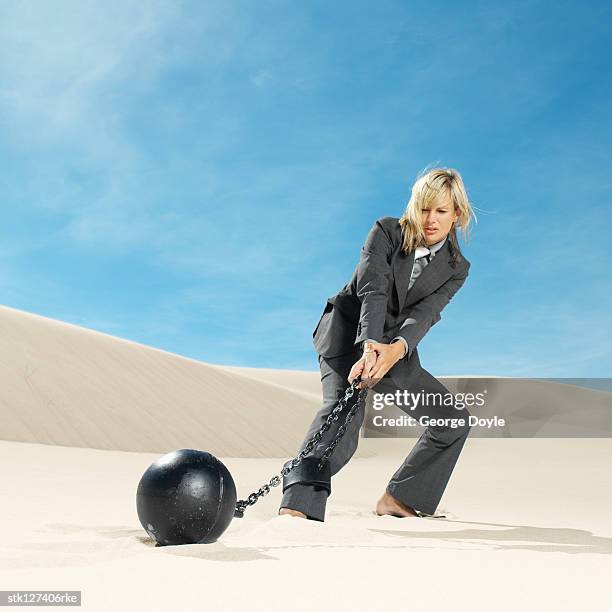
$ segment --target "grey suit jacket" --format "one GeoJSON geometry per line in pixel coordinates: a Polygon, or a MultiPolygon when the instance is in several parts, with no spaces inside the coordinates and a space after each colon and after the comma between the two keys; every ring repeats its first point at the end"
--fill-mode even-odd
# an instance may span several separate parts
{"type": "Polygon", "coordinates": [[[313,342],[317,353],[326,358],[331,358],[357,351],[364,340],[370,339],[385,343],[397,336],[402,336],[408,343],[408,353],[388,372],[394,378],[411,362],[418,361],[417,345],[430,328],[441,319],[440,313],[463,284],[468,275],[470,263],[447,239],[432,261],[426,266],[409,291],[408,287],[415,255],[414,250],[407,254],[403,252],[401,228],[398,217],[381,217],[375,221],[361,250],[360,259],[351,279],[337,294],[327,299],[324,310],[313,333],[313,342]]]}

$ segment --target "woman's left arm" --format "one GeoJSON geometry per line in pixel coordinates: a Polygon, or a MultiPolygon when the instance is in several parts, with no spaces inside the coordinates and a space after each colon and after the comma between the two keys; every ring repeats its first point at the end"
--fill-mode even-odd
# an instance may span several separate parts
{"type": "Polygon", "coordinates": [[[460,273],[450,278],[447,282],[434,292],[422,299],[410,308],[407,318],[397,334],[405,339],[408,345],[408,351],[406,358],[410,358],[416,346],[432,326],[440,320],[440,313],[461,287],[464,283],[468,275],[470,263],[466,262],[467,266],[462,269],[460,273]]]}
{"type": "MultiPolygon", "coordinates": [[[[417,344],[434,323],[440,320],[440,313],[464,283],[467,277],[470,265],[468,261],[466,266],[437,290],[424,298],[410,308],[406,319],[395,337],[402,337],[408,344],[408,353],[402,357],[398,354],[394,344],[373,343],[374,351],[381,352],[377,359],[372,363],[370,368],[365,368],[361,360],[354,364],[348,378],[350,383],[359,373],[368,381],[368,386],[373,386],[402,358],[410,358],[417,344]]],[[[367,383],[361,382],[358,388],[362,388],[367,383]]]]}

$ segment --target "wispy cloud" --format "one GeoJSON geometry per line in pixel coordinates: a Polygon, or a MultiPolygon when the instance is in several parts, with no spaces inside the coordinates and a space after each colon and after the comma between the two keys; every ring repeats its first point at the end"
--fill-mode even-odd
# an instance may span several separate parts
{"type": "Polygon", "coordinates": [[[115,113],[122,88],[129,86],[132,92],[143,91],[158,78],[168,60],[165,54],[164,32],[175,23],[180,14],[180,5],[156,1],[140,2],[109,1],[103,4],[86,0],[46,3],[33,1],[5,4],[0,8],[0,35],[3,41],[1,102],[3,108],[4,128],[9,130],[15,144],[31,147],[55,146],[78,147],[80,155],[86,154],[94,160],[111,158],[120,147],[124,152],[133,151],[128,141],[122,138],[121,117],[115,113]]]}
{"type": "Polygon", "coordinates": [[[250,75],[250,80],[255,86],[260,87],[264,86],[268,82],[272,79],[272,75],[270,71],[266,70],[260,70],[250,75]]]}

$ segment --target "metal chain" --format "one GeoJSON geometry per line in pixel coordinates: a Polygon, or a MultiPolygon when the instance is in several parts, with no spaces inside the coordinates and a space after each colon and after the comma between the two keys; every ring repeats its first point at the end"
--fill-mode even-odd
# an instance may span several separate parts
{"type": "MultiPolygon", "coordinates": [[[[289,466],[283,466],[279,475],[275,475],[268,483],[260,487],[258,491],[250,494],[246,500],[238,500],[235,507],[234,517],[243,518],[246,507],[255,504],[259,498],[268,494],[272,487],[278,486],[281,482],[281,477],[284,477],[296,467],[304,457],[308,455],[320,440],[325,432],[330,428],[332,423],[338,419],[340,414],[357,390],[357,386],[361,381],[361,376],[357,376],[346,390],[344,397],[340,399],[337,405],[329,415],[319,430],[312,437],[297,456],[291,460],[289,466]]],[[[367,386],[359,390],[359,395],[347,415],[343,424],[339,427],[334,439],[322,455],[318,464],[318,469],[320,470],[344,435],[347,427],[359,408],[364,403],[368,390],[367,386]]]]}

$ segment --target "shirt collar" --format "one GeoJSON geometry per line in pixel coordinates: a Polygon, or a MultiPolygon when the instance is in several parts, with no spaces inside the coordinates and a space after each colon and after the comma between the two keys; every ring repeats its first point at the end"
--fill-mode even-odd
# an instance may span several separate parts
{"type": "Polygon", "coordinates": [[[437,251],[441,249],[445,242],[447,237],[445,236],[442,240],[434,244],[429,247],[417,247],[415,254],[415,258],[423,257],[429,254],[435,255],[437,251]]]}
{"type": "Polygon", "coordinates": [[[445,242],[447,238],[447,236],[445,236],[442,240],[428,247],[431,253],[435,253],[442,247],[445,242]]]}

